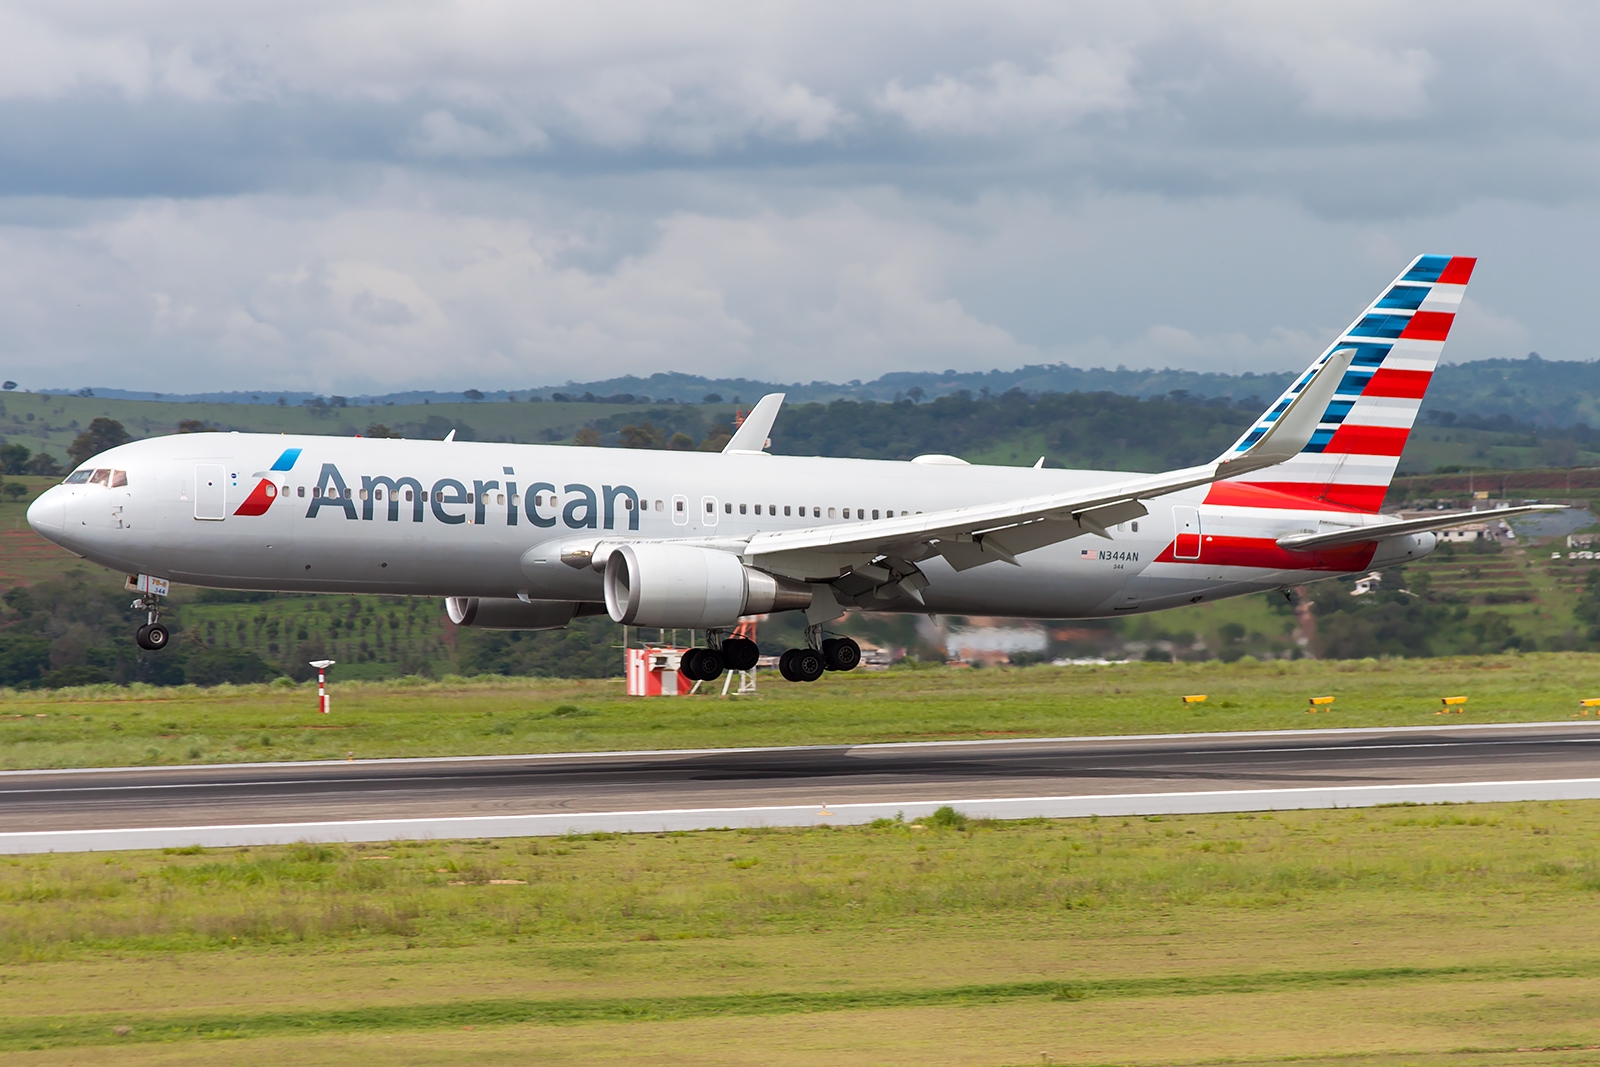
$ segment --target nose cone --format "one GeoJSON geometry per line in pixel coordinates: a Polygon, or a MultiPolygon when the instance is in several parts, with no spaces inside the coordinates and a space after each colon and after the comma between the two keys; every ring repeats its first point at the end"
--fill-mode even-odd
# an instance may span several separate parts
{"type": "Polygon", "coordinates": [[[34,501],[27,510],[26,517],[29,524],[37,533],[54,542],[59,543],[62,537],[65,523],[65,501],[63,491],[58,487],[52,487],[34,501]]]}

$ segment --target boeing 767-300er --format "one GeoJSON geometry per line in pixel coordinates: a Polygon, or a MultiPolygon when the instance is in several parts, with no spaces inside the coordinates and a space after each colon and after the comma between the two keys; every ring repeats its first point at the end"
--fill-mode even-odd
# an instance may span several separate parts
{"type": "MultiPolygon", "coordinates": [[[[69,551],[126,574],[148,618],[136,638],[147,650],[167,643],[159,599],[173,582],[233,589],[444,596],[450,619],[463,626],[532,630],[561,628],[580,615],[607,613],[620,624],[705,631],[705,646],[685,654],[683,671],[702,680],[755,665],[757,648],[728,634],[745,615],[804,611],[807,647],[783,654],[780,673],[799,682],[856,666],[860,649],[848,638],[823,639],[823,627],[849,610],[1065,618],[1113,617],[1280,588],[1420,558],[1434,549],[1436,531],[1482,518],[1464,512],[1404,521],[1378,513],[1476,260],[1426,254],[1415,259],[1239,439],[1213,462],[1159,474],[978,466],[940,454],[895,461],[774,456],[763,451],[784,394],[763,397],[720,454],[485,443],[207,433],[160,437],[119,446],[92,458],[29,506],[30,526],[69,551]]],[[[1497,510],[1504,517],[1540,507],[1497,510]]]]}

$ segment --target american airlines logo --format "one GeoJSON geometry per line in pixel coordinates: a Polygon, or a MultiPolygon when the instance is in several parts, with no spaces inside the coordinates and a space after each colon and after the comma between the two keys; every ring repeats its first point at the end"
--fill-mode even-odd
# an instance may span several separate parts
{"type": "MultiPolygon", "coordinates": [[[[569,483],[559,488],[549,481],[534,482],[521,489],[513,479],[471,479],[471,487],[462,479],[442,478],[428,485],[411,476],[361,475],[358,493],[335,464],[325,462],[307,498],[306,518],[315,519],[325,511],[336,511],[351,521],[423,522],[428,514],[443,525],[485,524],[492,508],[497,512],[503,508],[507,526],[516,526],[523,520],[536,527],[547,528],[562,524],[571,529],[616,529],[619,518],[625,518],[627,530],[639,530],[640,499],[636,489],[626,485],[602,485],[599,489],[580,483],[569,483]]],[[[269,471],[256,472],[257,484],[234,514],[238,516],[262,516],[279,495],[288,495],[290,486],[279,486],[275,475],[290,472],[302,450],[286,449],[269,471]]],[[[502,467],[502,474],[514,477],[514,468],[502,467]]],[[[304,485],[297,492],[307,494],[304,485]]]]}

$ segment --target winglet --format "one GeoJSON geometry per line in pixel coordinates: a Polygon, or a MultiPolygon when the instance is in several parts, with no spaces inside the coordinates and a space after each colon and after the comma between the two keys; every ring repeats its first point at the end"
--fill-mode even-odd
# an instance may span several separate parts
{"type": "Polygon", "coordinates": [[[1355,347],[1337,348],[1306,378],[1294,398],[1272,423],[1251,440],[1248,436],[1231,452],[1218,459],[1219,479],[1283,463],[1301,452],[1311,440],[1356,354],[1355,347]]]}
{"type": "Polygon", "coordinates": [[[772,428],[786,395],[782,393],[771,393],[763,397],[745,418],[722,451],[725,455],[731,453],[760,454],[764,452],[772,428]]]}

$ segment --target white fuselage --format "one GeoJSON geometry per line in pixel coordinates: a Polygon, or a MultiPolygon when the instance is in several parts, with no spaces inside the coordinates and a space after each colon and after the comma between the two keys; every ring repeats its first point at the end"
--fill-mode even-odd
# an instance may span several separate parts
{"type": "MultiPolygon", "coordinates": [[[[734,541],[759,532],[872,522],[875,515],[928,512],[1115,482],[1127,473],[738,454],[722,454],[463,442],[201,433],[151,439],[108,450],[84,466],[124,475],[52,487],[29,508],[29,522],[41,533],[80,556],[131,575],[146,574],[194,585],[241,589],[603,601],[600,573],[561,559],[563,545],[606,536],[734,541]]],[[[1020,555],[1017,566],[1000,560],[958,572],[937,556],[920,564],[929,582],[920,604],[907,598],[869,605],[884,610],[1058,618],[1114,616],[1259,591],[1415,558],[1432,549],[1431,533],[1323,555],[1286,553],[1273,543],[1283,535],[1315,530],[1334,514],[1313,509],[1208,506],[1204,487],[1152,500],[1146,517],[1020,555]]]]}

